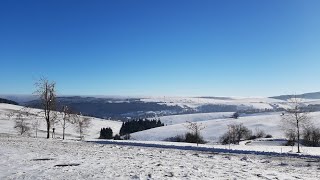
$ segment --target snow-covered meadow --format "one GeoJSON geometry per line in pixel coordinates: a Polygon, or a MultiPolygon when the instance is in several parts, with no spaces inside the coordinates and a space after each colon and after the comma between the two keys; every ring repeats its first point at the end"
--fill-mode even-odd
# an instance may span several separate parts
{"type": "Polygon", "coordinates": [[[224,98],[212,97],[147,97],[149,98],[145,98],[141,99],[141,101],[148,102],[156,102],[161,104],[165,104],[171,106],[175,106],[195,108],[205,105],[232,105],[237,106],[239,110],[243,108],[244,109],[262,109],[260,110],[268,109],[272,109],[275,107],[281,108],[285,108],[289,106],[287,106],[287,101],[280,100],[271,98],[259,97],[254,98],[238,97],[228,97],[224,98]]]}
{"type": "Polygon", "coordinates": [[[230,154],[160,148],[101,144],[85,142],[51,140],[11,136],[4,136],[3,133],[0,137],[0,179],[94,179],[320,179],[320,168],[318,159],[300,158],[292,158],[272,156],[263,156],[236,154],[230,154]]]}
{"type": "MultiPolygon", "coordinates": [[[[99,132],[102,127],[111,127],[116,135],[119,132],[122,122],[92,118],[91,126],[86,133],[84,142],[79,140],[77,131],[70,125],[67,129],[66,140],[62,140],[62,131],[61,124],[56,123],[56,139],[45,139],[45,122],[40,116],[27,119],[31,121],[38,120],[42,122],[38,133],[38,138],[34,138],[34,130],[30,131],[30,136],[20,136],[14,128],[14,117],[8,118],[8,113],[17,112],[24,107],[5,104],[0,104],[0,179],[215,179],[320,179],[319,170],[320,148],[302,147],[302,153],[296,155],[294,147],[282,146],[284,136],[280,125],[281,113],[266,113],[243,116],[238,119],[229,118],[233,112],[213,113],[207,113],[187,115],[166,116],[159,118],[168,125],[166,126],[135,133],[131,135],[132,139],[127,141],[98,140],[99,132]],[[216,144],[220,136],[225,133],[228,125],[233,123],[241,123],[253,130],[260,129],[273,136],[273,139],[262,139],[243,142],[239,145],[226,146],[216,144]],[[209,143],[198,147],[194,144],[170,142],[163,142],[164,139],[187,132],[186,122],[195,122],[200,123],[206,127],[201,133],[209,143]]],[[[315,122],[320,116],[319,112],[309,114],[315,122]]],[[[34,114],[39,114],[40,110],[36,109],[28,110],[34,114]]]]}
{"type": "MultiPolygon", "coordinates": [[[[136,140],[151,141],[162,141],[168,138],[184,134],[189,130],[186,128],[187,122],[197,122],[202,124],[206,128],[202,131],[202,135],[206,141],[213,142],[218,142],[221,136],[228,131],[228,125],[235,123],[241,123],[250,129],[254,132],[259,129],[265,131],[266,134],[270,134],[275,138],[284,138],[283,123],[281,119],[282,112],[277,112],[273,113],[267,113],[253,114],[248,116],[244,116],[237,119],[231,118],[228,113],[215,113],[203,114],[183,115],[162,117],[165,119],[165,122],[172,122],[173,125],[170,125],[139,132],[132,134],[132,138],[136,140]],[[219,115],[227,117],[225,118],[219,118],[218,114],[219,115]]],[[[320,119],[320,112],[314,112],[309,114],[312,122],[313,120],[315,126],[320,126],[317,119],[320,119]]]]}

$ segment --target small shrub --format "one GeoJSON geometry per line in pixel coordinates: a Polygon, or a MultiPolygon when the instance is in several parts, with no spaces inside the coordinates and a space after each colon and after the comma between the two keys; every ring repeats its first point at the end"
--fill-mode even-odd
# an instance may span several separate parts
{"type": "Polygon", "coordinates": [[[165,141],[174,142],[182,142],[193,143],[204,144],[207,142],[205,141],[204,140],[202,136],[198,136],[192,133],[189,132],[184,135],[179,135],[165,139],[165,141]]]}
{"type": "Polygon", "coordinates": [[[287,143],[283,144],[286,146],[294,146],[296,141],[296,135],[295,131],[290,129],[290,130],[287,131],[286,134],[285,134],[288,140],[287,143]]]}
{"type": "Polygon", "coordinates": [[[272,138],[273,136],[269,134],[264,137],[266,138],[272,138]]]}
{"type": "Polygon", "coordinates": [[[185,142],[185,136],[181,135],[179,135],[165,139],[165,141],[174,142],[185,142]]]}
{"type": "Polygon", "coordinates": [[[116,134],[114,137],[114,140],[122,140],[120,136],[121,135],[116,134]]]}
{"type": "Polygon", "coordinates": [[[251,135],[253,136],[250,136],[248,140],[254,140],[258,138],[256,135],[251,135]]]}
{"type": "Polygon", "coordinates": [[[205,142],[202,136],[197,135],[192,133],[186,133],[185,138],[185,142],[192,143],[205,144],[205,142]]]}
{"type": "Polygon", "coordinates": [[[289,140],[283,145],[288,146],[294,146],[295,145],[295,141],[291,140],[289,140]]]}
{"type": "Polygon", "coordinates": [[[257,129],[255,133],[256,138],[262,138],[266,136],[266,134],[263,130],[257,129]]]}
{"type": "Polygon", "coordinates": [[[247,128],[248,127],[243,126],[243,124],[232,124],[228,126],[228,131],[220,138],[220,142],[223,144],[230,144],[228,143],[235,144],[240,144],[238,143],[242,140],[249,140],[252,135],[252,131],[247,128]]]}
{"type": "Polygon", "coordinates": [[[229,133],[226,133],[220,137],[220,142],[223,146],[224,145],[231,143],[231,141],[229,133]]]}
{"type": "Polygon", "coordinates": [[[125,134],[123,139],[126,140],[130,140],[131,136],[130,134],[125,134]]]}
{"type": "Polygon", "coordinates": [[[319,147],[320,145],[320,130],[319,128],[309,127],[308,128],[304,128],[306,129],[304,130],[302,136],[303,134],[303,139],[302,144],[306,146],[317,147],[319,147]]]}
{"type": "Polygon", "coordinates": [[[20,135],[28,134],[28,132],[29,132],[31,128],[30,129],[30,124],[27,120],[25,116],[24,118],[23,112],[20,112],[17,116],[16,121],[15,119],[15,124],[14,128],[17,129],[20,135]]]}
{"type": "Polygon", "coordinates": [[[232,114],[231,118],[238,119],[240,115],[239,114],[238,112],[234,112],[236,113],[232,114]]]}

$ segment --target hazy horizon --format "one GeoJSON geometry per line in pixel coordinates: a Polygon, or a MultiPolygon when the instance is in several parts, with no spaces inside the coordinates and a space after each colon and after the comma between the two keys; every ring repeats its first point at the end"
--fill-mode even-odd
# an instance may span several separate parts
{"type": "MultiPolygon", "coordinates": [[[[279,96],[294,95],[299,95],[313,93],[320,93],[320,91],[316,91],[312,92],[294,93],[283,94],[279,94],[268,96],[223,96],[217,95],[219,96],[211,95],[204,95],[194,96],[174,95],[176,96],[170,95],[108,95],[107,93],[107,95],[81,94],[57,94],[59,98],[60,97],[70,97],[74,96],[87,97],[106,98],[139,98],[158,97],[183,97],[204,98],[208,97],[227,98],[267,98],[279,96]]],[[[24,96],[28,97],[33,96],[38,96],[34,94],[10,94],[0,93],[0,97],[9,96],[24,96]]]]}

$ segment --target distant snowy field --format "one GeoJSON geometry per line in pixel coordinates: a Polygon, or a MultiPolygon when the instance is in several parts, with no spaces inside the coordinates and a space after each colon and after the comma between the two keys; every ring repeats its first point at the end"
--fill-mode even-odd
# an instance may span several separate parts
{"type": "Polygon", "coordinates": [[[203,113],[189,114],[179,115],[167,116],[159,117],[162,123],[163,123],[166,125],[171,125],[184,123],[189,122],[197,122],[209,120],[218,119],[224,118],[231,117],[234,112],[219,112],[215,113],[203,113]]]}
{"type": "MultiPolygon", "coordinates": [[[[168,138],[176,136],[185,134],[188,130],[186,127],[187,121],[192,122],[196,121],[206,127],[202,132],[204,139],[210,142],[218,142],[221,136],[228,131],[228,125],[235,123],[241,123],[245,126],[252,130],[254,133],[256,129],[264,130],[266,134],[270,134],[275,138],[284,138],[284,134],[282,128],[281,113],[267,113],[263,114],[255,114],[248,116],[241,117],[238,119],[228,118],[216,119],[213,117],[206,120],[201,117],[208,117],[215,114],[198,114],[187,116],[188,115],[176,116],[172,116],[164,117],[166,120],[166,122],[173,122],[172,125],[156,128],[132,134],[132,139],[138,140],[149,141],[162,141],[168,138]]],[[[320,112],[309,113],[311,119],[318,128],[320,124],[316,122],[320,119],[320,112]]]]}
{"type": "Polygon", "coordinates": [[[260,97],[254,98],[242,98],[238,97],[238,98],[234,97],[228,98],[211,98],[189,97],[148,97],[150,98],[146,98],[142,99],[142,101],[147,102],[157,102],[161,104],[165,104],[171,106],[178,106],[182,107],[186,106],[192,108],[196,108],[200,106],[207,105],[234,105],[238,107],[240,109],[265,109],[272,109],[275,107],[281,108],[285,108],[288,107],[288,102],[286,101],[276,99],[260,97]]]}

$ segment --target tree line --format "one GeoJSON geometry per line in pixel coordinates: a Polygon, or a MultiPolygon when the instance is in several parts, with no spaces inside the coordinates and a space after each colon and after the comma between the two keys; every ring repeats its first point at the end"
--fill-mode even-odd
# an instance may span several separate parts
{"type": "Polygon", "coordinates": [[[15,105],[19,105],[20,104],[16,102],[11,100],[0,98],[0,103],[3,103],[15,105]]]}
{"type": "Polygon", "coordinates": [[[132,120],[127,122],[123,122],[122,126],[120,130],[120,136],[133,133],[140,131],[142,131],[153,128],[164,126],[164,124],[159,120],[161,119],[155,120],[157,119],[148,120],[150,119],[139,119],[135,120],[132,120]]]}

